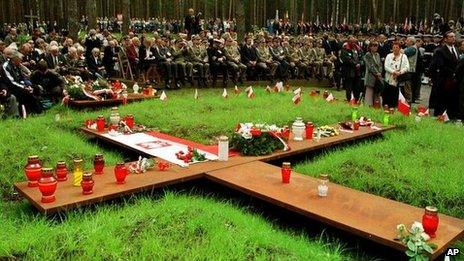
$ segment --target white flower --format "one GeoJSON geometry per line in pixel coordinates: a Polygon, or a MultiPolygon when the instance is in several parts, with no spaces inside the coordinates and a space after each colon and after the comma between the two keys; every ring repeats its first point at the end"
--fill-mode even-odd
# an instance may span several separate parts
{"type": "Polygon", "coordinates": [[[255,124],[255,127],[259,129],[262,129],[266,126],[263,124],[255,124]]]}
{"type": "Polygon", "coordinates": [[[413,234],[419,233],[419,234],[423,232],[424,232],[424,230],[422,224],[422,223],[416,221],[412,224],[411,229],[413,234]]]}
{"type": "Polygon", "coordinates": [[[402,231],[404,231],[406,228],[404,224],[400,224],[398,225],[397,226],[397,230],[402,231]]]}
{"type": "Polygon", "coordinates": [[[271,131],[279,131],[280,129],[274,124],[269,126],[268,125],[268,130],[271,131]]]}
{"type": "Polygon", "coordinates": [[[428,241],[430,238],[430,236],[424,232],[421,233],[421,237],[424,241],[428,241]]]}
{"type": "Polygon", "coordinates": [[[241,135],[244,139],[250,139],[252,138],[252,134],[251,134],[250,130],[245,130],[247,131],[243,131],[242,130],[241,135]]]}

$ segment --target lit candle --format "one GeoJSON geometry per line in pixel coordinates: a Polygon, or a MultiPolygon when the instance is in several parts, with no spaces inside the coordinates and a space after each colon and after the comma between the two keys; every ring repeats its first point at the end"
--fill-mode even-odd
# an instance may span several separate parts
{"type": "Polygon", "coordinates": [[[228,159],[229,146],[228,137],[226,136],[221,136],[220,138],[219,136],[218,151],[218,160],[221,161],[227,161],[228,159]]]}
{"type": "Polygon", "coordinates": [[[320,174],[318,184],[318,195],[321,197],[326,197],[328,193],[328,175],[326,174],[320,174]]]}

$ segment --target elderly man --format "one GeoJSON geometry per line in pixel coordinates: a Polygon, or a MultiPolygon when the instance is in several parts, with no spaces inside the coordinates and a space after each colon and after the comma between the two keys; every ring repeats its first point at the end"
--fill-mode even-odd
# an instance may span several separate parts
{"type": "Polygon", "coordinates": [[[42,86],[44,90],[44,95],[43,93],[44,98],[48,99],[54,102],[58,102],[61,101],[63,90],[65,83],[64,79],[59,74],[54,71],[47,68],[47,63],[44,61],[40,61],[37,66],[37,70],[32,74],[31,79],[32,84],[38,85],[42,86]]]}
{"type": "Polygon", "coordinates": [[[66,62],[65,57],[60,53],[59,48],[59,47],[55,45],[51,45],[49,48],[49,53],[44,56],[44,60],[46,61],[48,68],[55,71],[59,73],[61,73],[63,68],[66,64],[65,65],[66,62]]]}
{"type": "Polygon", "coordinates": [[[4,41],[7,46],[13,43],[17,43],[18,41],[17,36],[17,32],[16,28],[12,28],[7,36],[5,37],[4,41]]]}
{"type": "Polygon", "coordinates": [[[15,96],[8,91],[8,86],[6,85],[2,82],[0,82],[0,114],[3,118],[12,117],[19,117],[18,104],[15,96]]]}
{"type": "Polygon", "coordinates": [[[192,36],[192,45],[189,49],[190,58],[189,61],[193,64],[193,68],[198,71],[198,86],[207,87],[206,76],[209,69],[208,57],[206,49],[201,43],[201,39],[199,35],[196,35],[192,36]]]}
{"type": "Polygon", "coordinates": [[[98,48],[94,48],[91,53],[91,56],[86,59],[88,69],[92,74],[98,78],[103,78],[106,76],[106,72],[100,56],[100,51],[98,48]]]}
{"type": "Polygon", "coordinates": [[[28,78],[26,77],[21,69],[21,64],[23,56],[20,52],[15,51],[11,56],[9,60],[2,65],[1,72],[0,82],[7,86],[9,92],[15,96],[20,105],[24,105],[27,112],[30,113],[38,113],[42,112],[42,107],[40,101],[40,88],[34,88],[28,78]]]}
{"type": "Polygon", "coordinates": [[[243,74],[246,72],[247,66],[242,63],[241,62],[241,58],[239,50],[236,42],[230,37],[226,39],[225,53],[227,60],[227,64],[228,68],[233,74],[232,80],[235,85],[237,81],[238,80],[242,85],[243,81],[243,74]]]}
{"type": "Polygon", "coordinates": [[[100,39],[98,37],[97,39],[96,30],[92,29],[89,31],[89,35],[86,39],[84,44],[86,49],[86,58],[91,58],[93,49],[96,48],[100,49],[102,45],[102,43],[100,39]]]}

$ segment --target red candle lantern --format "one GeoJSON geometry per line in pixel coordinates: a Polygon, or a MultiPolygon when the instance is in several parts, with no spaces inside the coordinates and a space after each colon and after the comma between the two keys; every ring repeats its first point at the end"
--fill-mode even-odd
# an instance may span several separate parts
{"type": "Polygon", "coordinates": [[[98,116],[98,117],[96,121],[97,125],[97,131],[99,132],[103,132],[105,128],[105,119],[103,115],[102,115],[98,116]]]}
{"type": "Polygon", "coordinates": [[[115,167],[114,172],[117,184],[123,184],[125,183],[125,179],[128,174],[128,170],[125,165],[125,163],[121,162],[123,163],[117,163],[117,165],[115,167]]]}
{"type": "Polygon", "coordinates": [[[65,181],[68,179],[67,174],[68,176],[68,171],[67,167],[66,162],[62,161],[58,161],[56,167],[55,172],[57,179],[57,181],[65,181]]]}
{"type": "Polygon", "coordinates": [[[306,127],[306,139],[309,140],[313,138],[314,124],[311,122],[307,122],[306,127]]]}
{"type": "Polygon", "coordinates": [[[126,116],[125,121],[126,125],[131,129],[133,129],[134,125],[134,116],[132,114],[128,114],[130,115],[126,116]]]}
{"type": "Polygon", "coordinates": [[[375,109],[380,109],[381,107],[380,99],[376,98],[378,99],[375,99],[373,106],[375,109]]]}
{"type": "Polygon", "coordinates": [[[361,123],[357,120],[356,120],[353,125],[353,129],[355,130],[359,130],[360,124],[361,123]]]}
{"type": "Polygon", "coordinates": [[[292,171],[290,162],[283,162],[281,170],[282,182],[283,183],[287,184],[290,183],[290,179],[291,173],[292,171]]]}
{"type": "Polygon", "coordinates": [[[261,135],[261,133],[262,133],[260,129],[257,129],[253,127],[250,132],[253,137],[257,137],[261,135]]]}
{"type": "Polygon", "coordinates": [[[439,223],[438,212],[437,208],[432,206],[428,206],[425,208],[425,212],[422,218],[422,223],[425,233],[429,235],[431,238],[435,238],[436,236],[435,232],[436,233],[438,226],[439,223]]]}
{"type": "Polygon", "coordinates": [[[105,162],[102,154],[96,154],[94,158],[93,164],[94,168],[94,172],[96,175],[100,175],[103,174],[103,170],[105,165],[105,162]]]}
{"type": "Polygon", "coordinates": [[[35,155],[31,156],[29,156],[28,159],[27,163],[25,166],[25,174],[28,180],[28,187],[37,187],[38,185],[38,180],[41,178],[42,166],[40,162],[39,157],[35,155]]]}
{"type": "Polygon", "coordinates": [[[94,182],[92,178],[92,174],[91,172],[87,172],[83,174],[83,178],[81,182],[81,186],[83,195],[88,195],[93,193],[93,190],[94,182]]]}
{"type": "Polygon", "coordinates": [[[282,131],[282,138],[286,141],[290,140],[289,139],[290,133],[290,128],[289,130],[288,126],[284,126],[284,127],[282,131]]]}
{"type": "Polygon", "coordinates": [[[57,186],[57,181],[53,176],[53,169],[51,168],[42,168],[41,173],[41,177],[38,182],[39,189],[42,195],[41,202],[44,203],[51,203],[55,201],[55,196],[54,194],[56,190],[57,186]]]}

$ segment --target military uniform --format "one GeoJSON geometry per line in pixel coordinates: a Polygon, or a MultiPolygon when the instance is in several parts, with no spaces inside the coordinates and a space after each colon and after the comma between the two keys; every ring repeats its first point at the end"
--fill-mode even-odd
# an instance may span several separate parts
{"type": "Polygon", "coordinates": [[[198,72],[199,76],[198,81],[198,85],[203,85],[203,87],[206,87],[206,77],[207,73],[209,70],[208,57],[206,49],[201,45],[193,45],[193,46],[189,48],[189,62],[192,63],[193,68],[198,72]]]}
{"type": "Polygon", "coordinates": [[[275,75],[277,67],[279,66],[279,63],[272,60],[272,56],[270,52],[269,47],[266,45],[260,45],[257,49],[257,53],[259,58],[259,61],[258,66],[263,69],[265,70],[269,70],[270,74],[273,76],[275,75]]]}
{"type": "Polygon", "coordinates": [[[247,69],[246,65],[245,65],[239,61],[241,61],[241,56],[239,51],[237,47],[235,46],[228,46],[224,48],[226,58],[227,58],[226,64],[227,64],[229,70],[231,70],[234,75],[235,76],[231,79],[235,82],[237,78],[241,82],[243,82],[242,78],[244,73],[247,69]]]}
{"type": "Polygon", "coordinates": [[[193,65],[192,63],[188,61],[188,52],[187,47],[184,47],[180,48],[177,46],[171,46],[171,51],[173,59],[173,64],[175,68],[175,78],[179,80],[183,84],[185,84],[185,78],[187,78],[190,83],[193,84],[192,80],[193,70],[193,65]]]}

